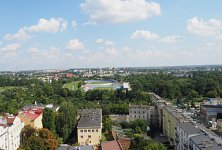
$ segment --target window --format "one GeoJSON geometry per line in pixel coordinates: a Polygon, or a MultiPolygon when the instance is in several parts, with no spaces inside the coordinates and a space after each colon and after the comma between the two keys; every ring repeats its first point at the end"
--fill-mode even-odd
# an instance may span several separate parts
{"type": "Polygon", "coordinates": [[[91,138],[91,135],[88,135],[88,138],[91,138]]]}
{"type": "Polygon", "coordinates": [[[94,132],[94,130],[91,131],[94,132]]]}
{"type": "Polygon", "coordinates": [[[83,132],[83,130],[80,130],[80,132],[83,132]]]}
{"type": "Polygon", "coordinates": [[[83,136],[80,137],[83,138],[83,136]]]}
{"type": "Polygon", "coordinates": [[[98,130],[95,131],[98,132],[98,130]]]}
{"type": "Polygon", "coordinates": [[[91,132],[91,130],[88,130],[88,132],[91,132]]]}
{"type": "Polygon", "coordinates": [[[84,130],[84,132],[87,132],[87,130],[84,130]]]}

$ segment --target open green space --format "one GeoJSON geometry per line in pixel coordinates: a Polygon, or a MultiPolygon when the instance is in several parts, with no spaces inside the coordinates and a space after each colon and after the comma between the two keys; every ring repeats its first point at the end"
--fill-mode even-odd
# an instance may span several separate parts
{"type": "Polygon", "coordinates": [[[114,88],[112,87],[96,87],[93,89],[102,90],[112,90],[114,88]]]}
{"type": "Polygon", "coordinates": [[[68,88],[66,89],[72,90],[72,86],[74,83],[74,90],[77,91],[78,89],[78,85],[79,81],[75,82],[73,82],[67,83],[63,85],[63,88],[68,88]]]}
{"type": "Polygon", "coordinates": [[[91,82],[88,84],[106,84],[110,82],[108,82],[91,82]]]}

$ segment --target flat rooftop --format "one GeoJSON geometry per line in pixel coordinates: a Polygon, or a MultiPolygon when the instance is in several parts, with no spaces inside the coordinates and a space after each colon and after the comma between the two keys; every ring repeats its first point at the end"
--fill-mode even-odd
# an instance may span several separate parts
{"type": "Polygon", "coordinates": [[[189,135],[196,134],[200,134],[204,132],[199,129],[200,128],[195,127],[195,125],[190,122],[180,122],[182,123],[178,123],[178,125],[183,131],[189,135]]]}
{"type": "Polygon", "coordinates": [[[78,114],[80,117],[77,128],[99,128],[101,127],[102,119],[102,109],[80,109],[79,111],[78,109],[78,114]]]}
{"type": "Polygon", "coordinates": [[[210,138],[207,134],[200,134],[202,135],[198,135],[190,138],[190,139],[199,149],[204,150],[221,150],[222,148],[222,146],[218,145],[218,143],[214,140],[210,138]]]}

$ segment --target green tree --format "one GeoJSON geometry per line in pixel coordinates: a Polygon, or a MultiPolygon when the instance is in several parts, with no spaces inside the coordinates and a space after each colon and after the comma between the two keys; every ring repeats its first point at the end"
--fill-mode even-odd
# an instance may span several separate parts
{"type": "Polygon", "coordinates": [[[104,131],[111,131],[112,127],[112,121],[109,117],[105,117],[103,123],[103,127],[104,131]]]}
{"type": "Polygon", "coordinates": [[[55,133],[55,116],[52,110],[48,108],[45,108],[43,112],[43,116],[42,120],[43,124],[43,127],[48,129],[54,133],[55,133]]]}
{"type": "Polygon", "coordinates": [[[76,124],[77,110],[73,105],[73,104],[65,102],[65,103],[62,104],[59,110],[57,119],[56,124],[56,131],[60,138],[61,137],[64,140],[62,141],[66,141],[71,133],[73,129],[76,124]]]}

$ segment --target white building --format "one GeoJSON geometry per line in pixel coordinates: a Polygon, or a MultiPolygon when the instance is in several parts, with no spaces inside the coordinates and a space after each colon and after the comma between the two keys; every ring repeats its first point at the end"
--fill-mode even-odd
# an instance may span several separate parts
{"type": "Polygon", "coordinates": [[[100,144],[100,140],[102,136],[102,109],[80,109],[78,112],[78,114],[80,118],[78,122],[77,130],[78,138],[78,143],[81,145],[96,145],[100,144]]]}
{"type": "Polygon", "coordinates": [[[15,150],[19,147],[20,143],[20,135],[22,130],[24,126],[24,123],[16,116],[3,116],[5,117],[0,117],[0,149],[9,150],[15,150]]]}
{"type": "Polygon", "coordinates": [[[192,147],[191,146],[190,139],[191,137],[203,134],[205,133],[203,132],[193,124],[190,122],[182,122],[177,124],[176,139],[176,149],[179,150],[189,149],[188,146],[192,147]]]}

